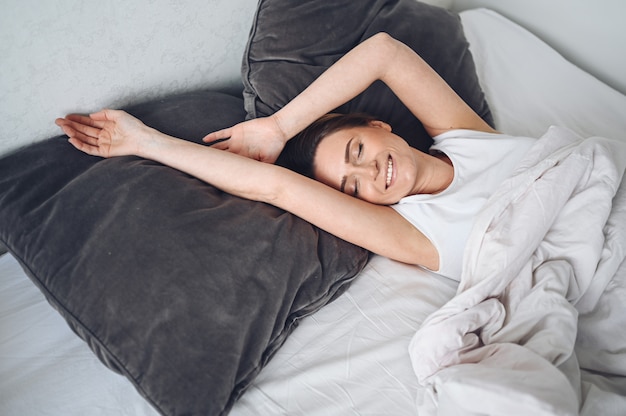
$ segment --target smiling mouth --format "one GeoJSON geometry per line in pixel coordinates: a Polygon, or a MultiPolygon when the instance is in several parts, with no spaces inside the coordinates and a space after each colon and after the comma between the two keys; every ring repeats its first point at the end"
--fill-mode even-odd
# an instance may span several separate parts
{"type": "Polygon", "coordinates": [[[393,170],[393,161],[390,155],[388,158],[388,162],[386,180],[386,189],[390,186],[392,178],[393,170]]]}

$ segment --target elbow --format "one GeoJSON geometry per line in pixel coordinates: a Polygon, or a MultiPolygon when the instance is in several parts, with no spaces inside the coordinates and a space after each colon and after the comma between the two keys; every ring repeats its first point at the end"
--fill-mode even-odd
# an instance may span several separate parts
{"type": "Polygon", "coordinates": [[[397,52],[398,46],[402,43],[385,32],[379,32],[374,35],[370,37],[367,41],[371,43],[372,48],[376,51],[377,54],[380,54],[387,58],[393,55],[397,52]]]}
{"type": "Polygon", "coordinates": [[[386,32],[379,32],[372,36],[380,46],[380,47],[396,49],[401,45],[405,45],[402,42],[386,32]]]}
{"type": "Polygon", "coordinates": [[[378,44],[383,45],[383,46],[394,42],[395,40],[391,35],[386,32],[378,32],[370,37],[370,41],[375,42],[378,44]]]}
{"type": "Polygon", "coordinates": [[[385,32],[379,32],[367,40],[370,44],[369,56],[375,56],[376,62],[380,63],[380,74],[379,79],[383,79],[390,65],[392,66],[403,44],[385,32]]]}

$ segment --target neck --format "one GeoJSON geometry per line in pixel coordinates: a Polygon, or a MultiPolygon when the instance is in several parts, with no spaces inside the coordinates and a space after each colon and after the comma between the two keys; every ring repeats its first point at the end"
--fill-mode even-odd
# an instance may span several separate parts
{"type": "Polygon", "coordinates": [[[437,163],[439,172],[438,174],[439,182],[438,186],[440,190],[432,193],[438,193],[443,191],[448,188],[451,184],[454,178],[455,174],[454,167],[451,161],[448,156],[443,153],[439,152],[438,155],[432,156],[440,163],[437,163]]]}
{"type": "Polygon", "coordinates": [[[446,190],[451,183],[454,177],[454,169],[450,160],[445,154],[441,153],[434,155],[426,154],[415,149],[418,154],[418,171],[417,176],[418,180],[414,192],[416,194],[436,194],[446,190]]]}

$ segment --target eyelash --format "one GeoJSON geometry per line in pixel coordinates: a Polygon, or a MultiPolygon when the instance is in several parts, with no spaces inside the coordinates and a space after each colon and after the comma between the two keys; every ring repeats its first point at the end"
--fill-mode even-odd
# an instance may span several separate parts
{"type": "MultiPolygon", "coordinates": [[[[358,161],[361,157],[363,148],[363,143],[361,142],[358,143],[357,159],[358,161]]],[[[359,184],[357,180],[355,179],[354,191],[353,195],[354,197],[358,197],[359,191],[359,184]]]]}

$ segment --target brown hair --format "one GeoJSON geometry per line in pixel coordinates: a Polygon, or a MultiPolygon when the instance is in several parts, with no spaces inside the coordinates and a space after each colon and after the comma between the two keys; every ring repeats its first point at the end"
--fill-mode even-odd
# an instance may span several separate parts
{"type": "Polygon", "coordinates": [[[360,113],[345,114],[331,113],[321,117],[286,143],[284,148],[276,163],[277,164],[311,178],[315,179],[314,172],[314,160],[316,152],[320,142],[327,136],[343,129],[355,127],[360,127],[369,125],[375,118],[366,114],[360,113]]]}

